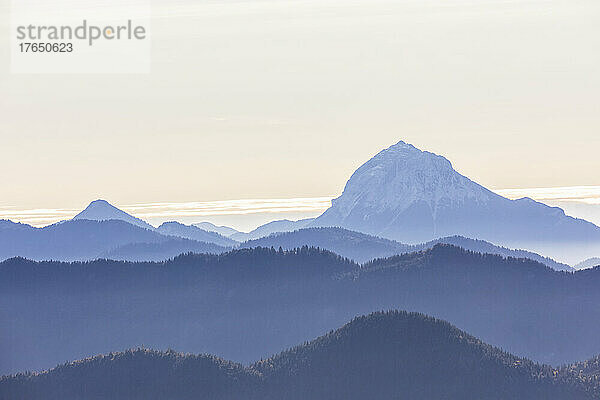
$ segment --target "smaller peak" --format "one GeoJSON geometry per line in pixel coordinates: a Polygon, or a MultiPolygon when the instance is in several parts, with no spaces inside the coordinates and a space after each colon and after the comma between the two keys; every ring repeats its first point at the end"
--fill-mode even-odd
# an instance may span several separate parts
{"type": "Polygon", "coordinates": [[[98,199],[93,201],[82,211],[73,218],[74,220],[83,219],[99,221],[116,220],[121,220],[143,228],[153,230],[154,228],[150,224],[123,211],[103,199],[98,199]]]}
{"type": "Polygon", "coordinates": [[[163,222],[158,228],[159,229],[162,227],[178,226],[189,227],[193,227],[184,224],[177,221],[165,221],[167,222],[163,222]]]}
{"type": "Polygon", "coordinates": [[[93,200],[93,201],[89,203],[88,207],[93,206],[105,206],[114,207],[107,201],[103,199],[96,199],[98,200],[93,200]]]}
{"type": "Polygon", "coordinates": [[[104,210],[119,210],[114,206],[107,201],[103,199],[97,199],[92,201],[91,201],[84,210],[90,211],[91,210],[99,210],[97,211],[104,210]]]}

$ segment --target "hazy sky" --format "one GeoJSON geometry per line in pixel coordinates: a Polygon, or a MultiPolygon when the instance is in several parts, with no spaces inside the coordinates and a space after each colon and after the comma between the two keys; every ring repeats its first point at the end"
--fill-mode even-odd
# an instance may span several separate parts
{"type": "Polygon", "coordinates": [[[78,209],[95,198],[105,198],[119,205],[199,202],[244,199],[282,199],[338,196],[352,171],[377,152],[401,139],[447,157],[460,172],[492,189],[600,186],[600,1],[594,0],[537,1],[474,0],[468,1],[440,0],[334,0],[296,1],[286,0],[154,1],[152,27],[152,73],[137,75],[18,75],[9,73],[8,27],[10,0],[0,0],[0,189],[0,206],[22,209],[57,208],[78,209]]]}

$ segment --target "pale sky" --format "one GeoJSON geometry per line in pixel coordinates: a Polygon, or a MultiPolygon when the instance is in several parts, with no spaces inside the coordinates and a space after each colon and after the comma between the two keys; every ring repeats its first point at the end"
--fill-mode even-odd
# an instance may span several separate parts
{"type": "MultiPolygon", "coordinates": [[[[531,1],[487,0],[335,0],[153,1],[151,74],[22,75],[9,73],[8,29],[10,0],[0,0],[0,208],[18,210],[54,209],[77,210],[95,198],[105,198],[117,205],[192,203],[256,199],[311,199],[338,196],[352,171],[380,150],[400,140],[448,157],[459,172],[492,189],[600,186],[600,4],[597,0],[531,1]]],[[[297,217],[317,212],[304,210],[297,217]]]]}

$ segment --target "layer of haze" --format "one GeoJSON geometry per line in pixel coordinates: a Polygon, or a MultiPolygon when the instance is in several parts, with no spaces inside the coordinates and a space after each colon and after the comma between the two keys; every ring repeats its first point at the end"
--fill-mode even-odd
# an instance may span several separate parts
{"type": "MultiPolygon", "coordinates": [[[[316,217],[330,207],[333,196],[326,197],[273,199],[250,199],[215,201],[126,204],[115,204],[121,209],[156,226],[164,222],[176,220],[187,224],[208,221],[218,225],[227,225],[242,231],[250,231],[258,226],[274,220],[285,219],[295,220],[316,217]]],[[[577,187],[507,189],[495,191],[500,195],[513,199],[528,197],[552,206],[559,206],[569,215],[587,220],[600,226],[600,186],[581,186],[577,187]]],[[[84,208],[84,204],[79,208],[68,209],[64,208],[53,209],[49,208],[25,209],[13,206],[0,206],[0,218],[29,224],[40,227],[73,217],[84,208]]]]}
{"type": "Polygon", "coordinates": [[[494,189],[599,185],[600,156],[600,3],[596,0],[532,1],[476,0],[341,1],[337,0],[153,1],[151,75],[16,75],[8,72],[8,0],[0,0],[0,149],[0,205],[24,209],[47,208],[79,209],[94,198],[104,197],[119,205],[159,202],[187,202],[243,199],[312,198],[339,194],[350,174],[373,154],[401,139],[449,158],[457,170],[484,185],[494,189]]]}

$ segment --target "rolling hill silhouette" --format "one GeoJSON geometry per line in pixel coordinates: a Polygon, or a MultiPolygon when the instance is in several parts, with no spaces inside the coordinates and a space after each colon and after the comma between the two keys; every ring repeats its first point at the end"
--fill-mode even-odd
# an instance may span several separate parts
{"type": "Polygon", "coordinates": [[[16,258],[0,263],[0,302],[4,319],[13,323],[0,326],[1,343],[0,374],[51,367],[65,359],[76,359],[143,344],[157,349],[176,348],[194,353],[205,352],[244,362],[249,362],[324,333],[357,315],[383,309],[403,309],[422,312],[451,322],[490,343],[519,356],[554,365],[583,360],[600,353],[596,332],[600,329],[600,292],[600,268],[570,273],[555,271],[535,261],[475,253],[448,245],[436,245],[432,249],[373,261],[362,266],[327,251],[306,247],[288,251],[263,248],[241,249],[218,255],[194,254],[179,256],[170,261],[154,263],[133,263],[102,260],[85,263],[37,262],[16,258]]]}
{"type": "Polygon", "coordinates": [[[573,367],[558,370],[519,358],[488,345],[447,323],[421,314],[394,311],[384,313],[380,312],[357,318],[338,329],[316,339],[246,367],[208,355],[183,355],[172,351],[162,352],[141,349],[109,354],[62,365],[41,374],[21,374],[0,379],[0,399],[86,400],[91,399],[131,400],[204,399],[320,400],[343,399],[353,400],[410,398],[419,400],[452,399],[566,399],[572,400],[597,398],[594,385],[573,367]]]}

